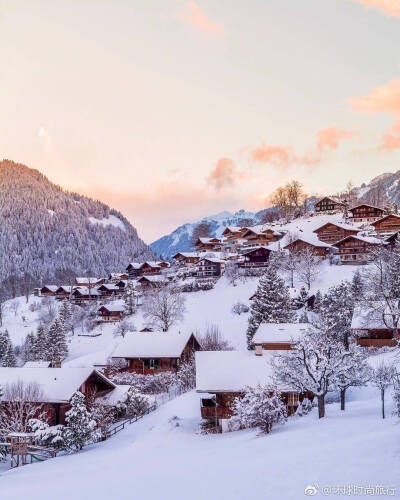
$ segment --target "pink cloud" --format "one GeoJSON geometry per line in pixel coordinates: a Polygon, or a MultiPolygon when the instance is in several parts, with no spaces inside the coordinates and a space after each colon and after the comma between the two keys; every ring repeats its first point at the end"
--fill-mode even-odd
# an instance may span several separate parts
{"type": "Polygon", "coordinates": [[[234,185],[237,180],[241,178],[243,174],[237,171],[236,166],[233,160],[229,158],[220,158],[217,162],[215,167],[210,173],[207,179],[208,183],[214,186],[218,191],[225,187],[229,187],[234,185]]]}
{"type": "Polygon", "coordinates": [[[325,152],[337,149],[342,140],[353,137],[356,133],[340,129],[334,126],[319,131],[317,134],[317,140],[315,148],[306,154],[297,154],[291,146],[274,146],[263,143],[258,147],[251,151],[251,156],[253,160],[262,163],[268,163],[280,168],[286,169],[294,165],[314,166],[319,164],[323,161],[325,152]]]}
{"type": "Polygon", "coordinates": [[[372,113],[376,113],[381,112],[396,115],[400,115],[400,79],[394,79],[387,84],[375,87],[368,95],[361,97],[353,97],[347,100],[356,111],[362,111],[372,113]]]}
{"type": "Polygon", "coordinates": [[[204,33],[208,35],[212,35],[217,36],[222,34],[223,30],[222,24],[216,23],[211,21],[195,2],[191,1],[187,5],[185,11],[180,13],[180,18],[183,22],[204,33]]]}
{"type": "Polygon", "coordinates": [[[400,120],[397,120],[392,124],[382,138],[382,142],[378,149],[382,150],[386,150],[388,151],[393,150],[400,149],[400,120]]]}
{"type": "Polygon", "coordinates": [[[400,4],[399,0],[352,0],[358,3],[362,4],[368,8],[375,8],[388,15],[396,17],[400,17],[400,4]]]}

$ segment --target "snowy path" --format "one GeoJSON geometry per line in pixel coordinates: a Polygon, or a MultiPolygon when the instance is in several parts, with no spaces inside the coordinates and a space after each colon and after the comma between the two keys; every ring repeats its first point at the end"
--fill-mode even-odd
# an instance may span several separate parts
{"type": "Polygon", "coordinates": [[[29,486],[29,500],[109,500],[115,498],[182,499],[255,499],[288,500],[305,498],[304,489],[309,483],[321,486],[346,485],[350,484],[364,486],[381,484],[396,486],[400,492],[400,422],[395,418],[380,419],[378,394],[370,389],[354,392],[358,400],[350,403],[344,415],[336,404],[327,406],[327,418],[319,422],[315,413],[301,419],[293,419],[285,426],[275,429],[270,436],[258,436],[256,431],[244,431],[222,435],[196,435],[199,421],[199,395],[192,392],[173,400],[108,441],[86,449],[75,455],[62,457],[9,472],[0,477],[0,499],[7,500],[24,497],[29,486]],[[179,417],[179,427],[170,419],[175,415],[179,417]]]}

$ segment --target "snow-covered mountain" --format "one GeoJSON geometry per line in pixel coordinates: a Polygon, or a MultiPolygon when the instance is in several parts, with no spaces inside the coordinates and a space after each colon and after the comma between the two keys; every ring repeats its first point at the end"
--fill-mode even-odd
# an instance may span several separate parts
{"type": "Polygon", "coordinates": [[[5,159],[0,164],[0,283],[3,282],[2,291],[7,295],[11,288],[16,288],[15,292],[21,291],[22,282],[29,274],[31,283],[38,283],[42,280],[49,281],[60,279],[67,274],[86,274],[103,275],[108,272],[124,269],[131,260],[154,257],[152,251],[138,236],[136,229],[118,212],[100,202],[75,193],[68,192],[52,183],[38,171],[5,159]]]}
{"type": "Polygon", "coordinates": [[[213,236],[219,237],[227,226],[248,225],[253,225],[261,222],[262,215],[265,213],[265,210],[258,212],[248,212],[242,209],[235,213],[224,211],[220,213],[206,217],[192,223],[187,223],[179,227],[169,234],[162,237],[150,244],[151,249],[157,254],[167,259],[171,257],[178,252],[189,251],[193,251],[192,238],[194,229],[201,223],[205,222],[209,224],[212,237],[213,236]]]}

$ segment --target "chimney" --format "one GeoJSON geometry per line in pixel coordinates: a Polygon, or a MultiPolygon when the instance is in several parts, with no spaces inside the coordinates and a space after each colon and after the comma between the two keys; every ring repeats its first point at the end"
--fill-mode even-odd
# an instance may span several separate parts
{"type": "Polygon", "coordinates": [[[256,345],[255,348],[255,352],[256,356],[262,356],[263,354],[263,352],[262,345],[256,345]]]}

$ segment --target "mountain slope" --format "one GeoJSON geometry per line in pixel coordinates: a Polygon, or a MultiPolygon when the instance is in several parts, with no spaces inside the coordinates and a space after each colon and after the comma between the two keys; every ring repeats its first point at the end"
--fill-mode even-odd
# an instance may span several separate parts
{"type": "Polygon", "coordinates": [[[38,171],[10,161],[0,161],[0,282],[7,280],[3,289],[10,289],[10,282],[20,282],[28,273],[38,285],[40,280],[50,281],[60,279],[67,274],[86,274],[103,275],[108,272],[124,269],[130,260],[142,258],[151,258],[153,254],[147,245],[138,237],[136,229],[118,212],[99,202],[78,194],[65,191],[51,182],[38,171]]]}

